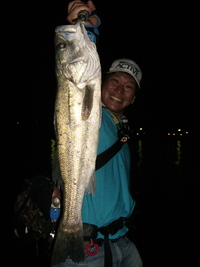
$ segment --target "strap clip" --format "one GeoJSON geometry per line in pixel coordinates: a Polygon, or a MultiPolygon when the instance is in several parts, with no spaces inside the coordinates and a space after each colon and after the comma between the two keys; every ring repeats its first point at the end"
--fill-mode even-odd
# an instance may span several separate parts
{"type": "Polygon", "coordinates": [[[97,243],[96,245],[92,239],[91,239],[89,244],[85,246],[85,251],[87,255],[92,256],[96,255],[98,253],[99,249],[99,247],[97,243]]]}

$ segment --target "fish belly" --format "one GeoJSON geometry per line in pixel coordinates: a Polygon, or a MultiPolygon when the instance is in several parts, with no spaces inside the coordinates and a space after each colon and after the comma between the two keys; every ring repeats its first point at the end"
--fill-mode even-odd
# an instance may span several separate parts
{"type": "MultiPolygon", "coordinates": [[[[99,95],[94,95],[92,112],[85,121],[82,117],[82,105],[84,97],[84,93],[72,83],[68,81],[67,86],[66,84],[59,89],[56,102],[56,120],[58,155],[62,179],[63,181],[63,212],[56,237],[54,248],[53,259],[54,263],[64,262],[69,257],[75,262],[79,262],[84,261],[85,257],[81,214],[83,198],[86,191],[94,195],[95,187],[94,175],[100,122],[100,106],[99,95]]],[[[101,91],[99,87],[97,91],[101,91]]]]}

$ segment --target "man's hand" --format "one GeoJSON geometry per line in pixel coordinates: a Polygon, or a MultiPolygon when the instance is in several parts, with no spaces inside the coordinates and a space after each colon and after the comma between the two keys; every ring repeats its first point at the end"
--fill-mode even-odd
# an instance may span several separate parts
{"type": "MultiPolygon", "coordinates": [[[[67,20],[70,24],[74,24],[73,20],[75,20],[76,19],[78,14],[81,10],[85,10],[89,12],[90,13],[96,9],[92,1],[91,0],[87,1],[87,3],[84,2],[79,0],[75,0],[71,2],[70,2],[68,6],[68,13],[67,20]]],[[[96,25],[98,24],[98,20],[97,17],[91,15],[85,23],[87,25],[96,25]]]]}

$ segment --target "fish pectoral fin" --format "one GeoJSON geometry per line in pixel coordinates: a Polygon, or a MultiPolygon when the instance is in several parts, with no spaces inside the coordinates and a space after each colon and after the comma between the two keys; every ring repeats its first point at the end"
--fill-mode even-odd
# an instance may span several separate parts
{"type": "Polygon", "coordinates": [[[95,171],[90,178],[89,182],[85,190],[85,195],[89,195],[90,193],[90,195],[94,195],[96,188],[96,180],[95,171]]]}
{"type": "Polygon", "coordinates": [[[82,120],[87,120],[89,118],[93,105],[93,99],[94,89],[94,85],[86,85],[85,90],[85,95],[83,100],[82,111],[82,120]]]}

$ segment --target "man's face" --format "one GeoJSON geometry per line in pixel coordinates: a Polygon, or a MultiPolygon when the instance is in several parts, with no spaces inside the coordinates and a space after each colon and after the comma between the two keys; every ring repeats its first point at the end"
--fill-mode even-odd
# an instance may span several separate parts
{"type": "Polygon", "coordinates": [[[104,83],[102,87],[102,101],[105,106],[112,112],[116,115],[117,118],[121,118],[122,115],[125,108],[134,102],[136,97],[137,84],[134,78],[130,75],[124,72],[115,72],[108,77],[104,83]]]}

